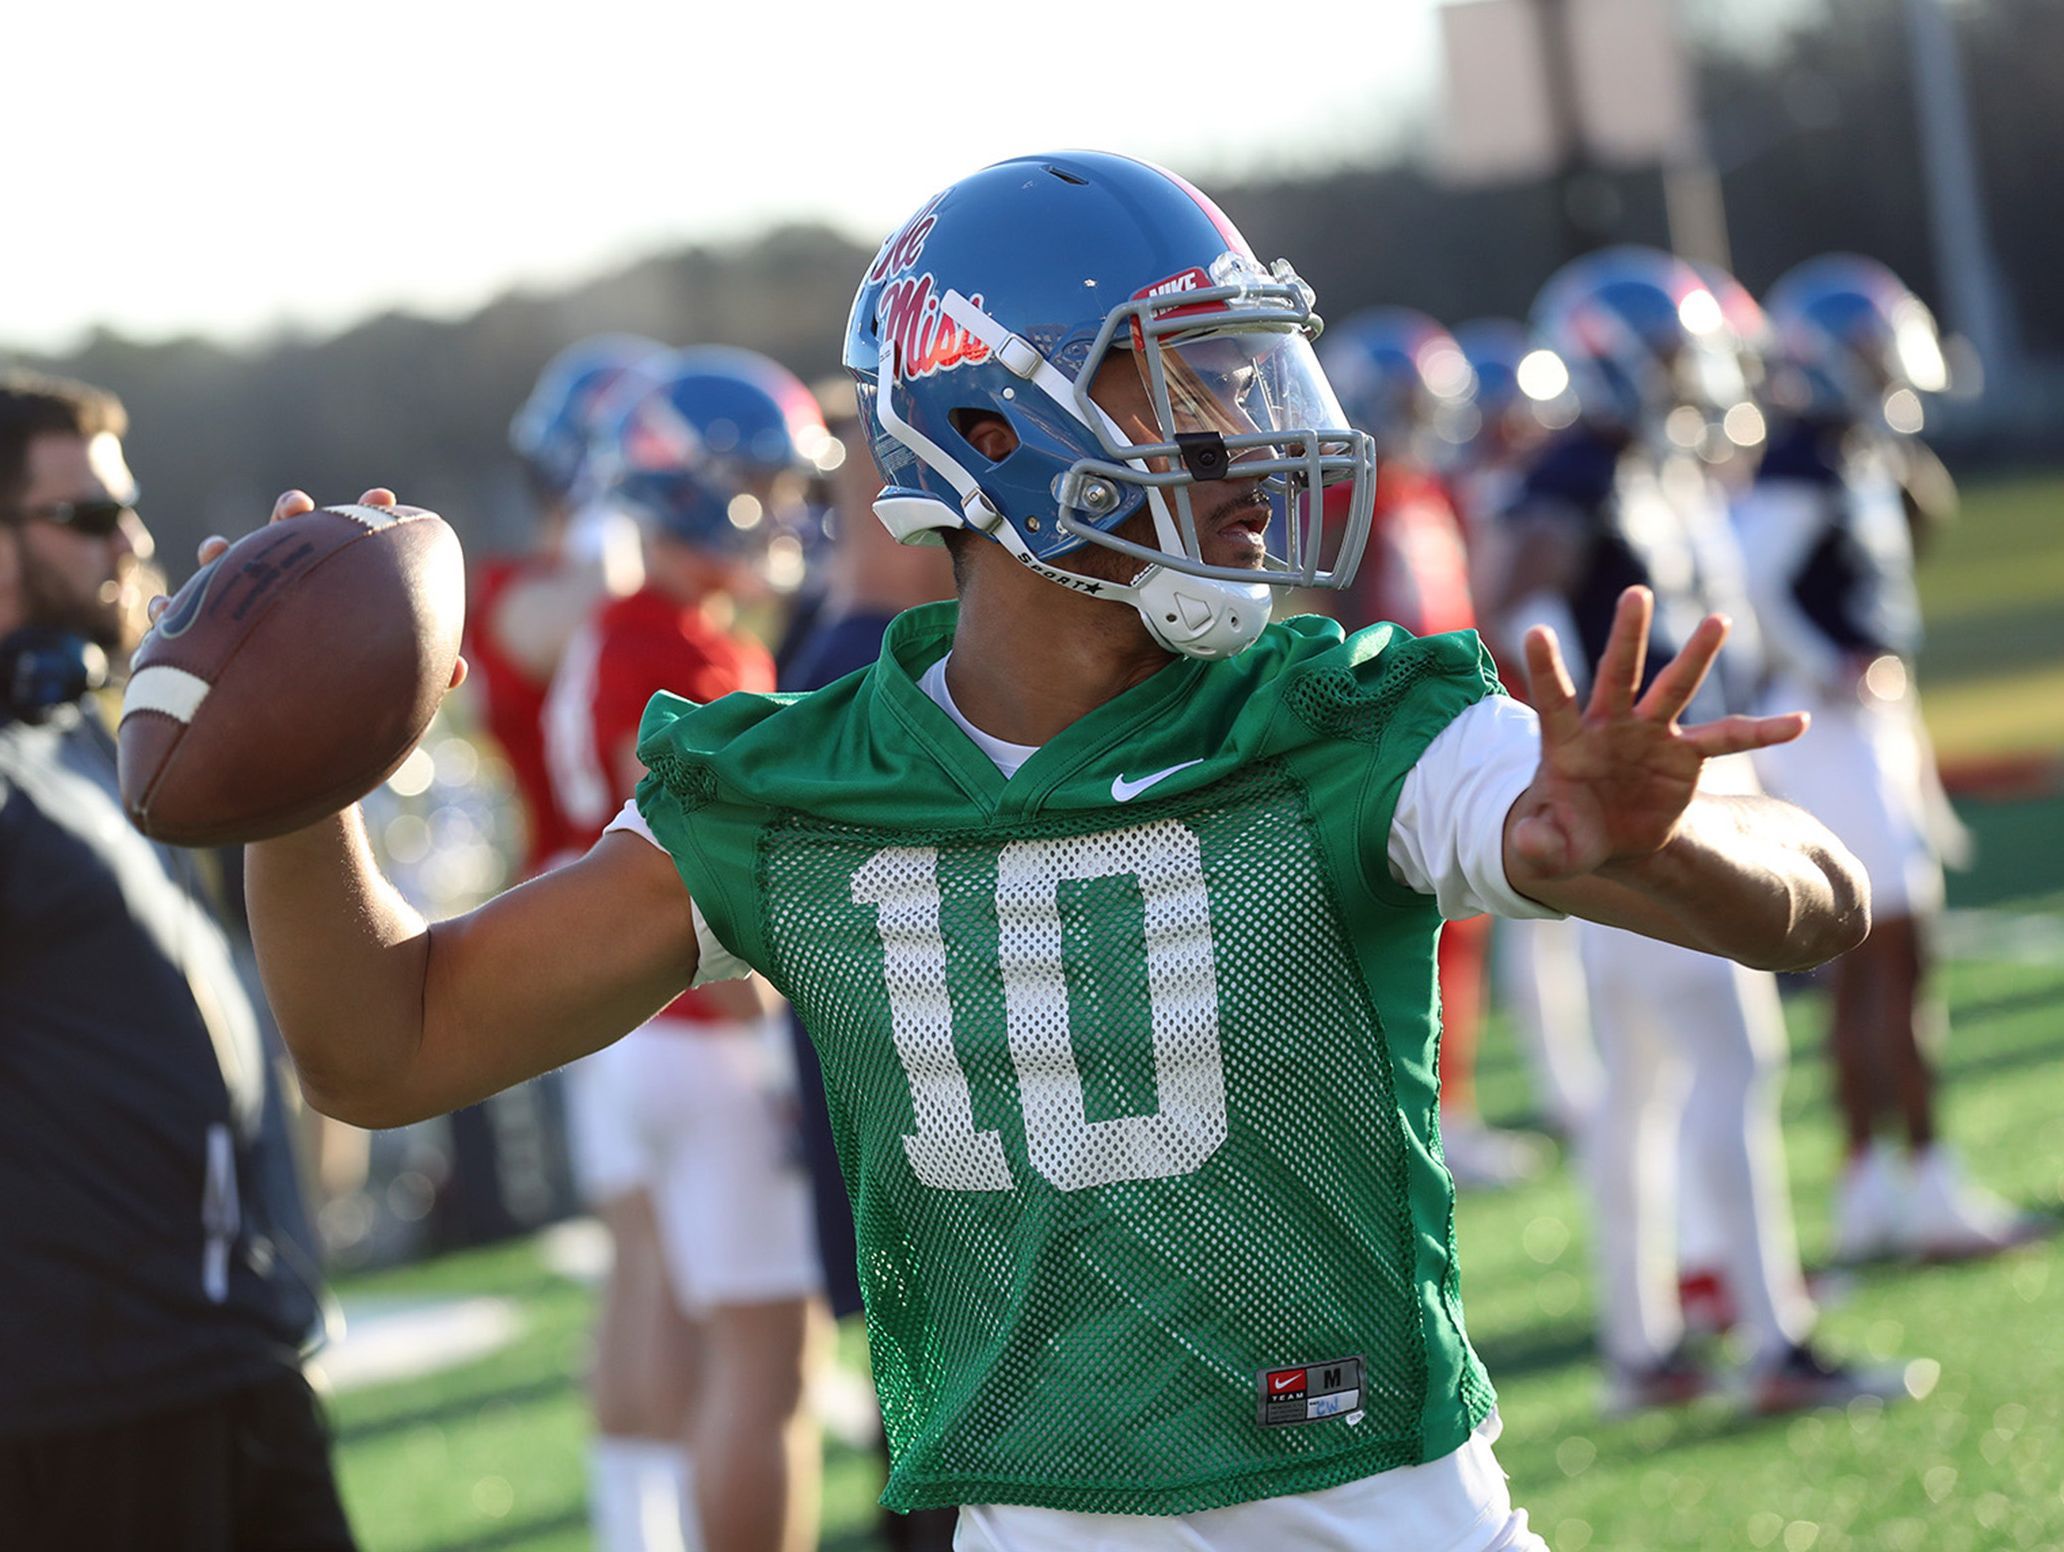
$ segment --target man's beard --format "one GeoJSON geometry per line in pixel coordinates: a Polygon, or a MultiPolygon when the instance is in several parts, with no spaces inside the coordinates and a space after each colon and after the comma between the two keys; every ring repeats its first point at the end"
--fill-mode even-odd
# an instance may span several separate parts
{"type": "Polygon", "coordinates": [[[17,546],[20,564],[20,583],[27,625],[76,634],[96,644],[111,656],[124,655],[132,644],[127,640],[119,597],[103,600],[96,589],[94,595],[78,596],[61,573],[43,563],[26,543],[17,546]]]}

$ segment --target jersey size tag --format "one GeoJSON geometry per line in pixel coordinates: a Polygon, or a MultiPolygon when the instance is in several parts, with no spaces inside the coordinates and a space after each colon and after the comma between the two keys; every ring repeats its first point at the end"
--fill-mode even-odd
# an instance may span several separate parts
{"type": "Polygon", "coordinates": [[[1363,1358],[1350,1357],[1302,1366],[1258,1371],[1258,1423],[1265,1427],[1301,1424],[1345,1416],[1358,1416],[1362,1404],[1363,1358]]]}

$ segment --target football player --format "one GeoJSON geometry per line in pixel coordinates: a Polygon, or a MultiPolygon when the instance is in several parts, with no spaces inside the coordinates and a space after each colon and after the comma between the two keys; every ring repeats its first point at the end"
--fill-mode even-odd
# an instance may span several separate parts
{"type": "MultiPolygon", "coordinates": [[[[523,877],[531,877],[578,856],[584,838],[564,812],[549,769],[543,721],[546,696],[566,648],[600,602],[636,591],[643,571],[636,531],[623,516],[594,498],[594,462],[615,394],[636,392],[667,347],[636,335],[607,333],[565,347],[548,362],[509,425],[509,442],[522,471],[535,513],[534,543],[523,553],[493,557],[469,574],[466,651],[483,722],[508,761],[524,824],[523,877]]],[[[632,1270],[639,1258],[619,1245],[601,1316],[588,1389],[598,1426],[588,1460],[590,1517],[601,1552],[637,1548],[647,1499],[678,1520],[680,1498],[677,1428],[655,1422],[669,1408],[656,1383],[685,1365],[646,1352],[658,1338],[629,1309],[659,1302],[633,1292],[653,1280],[632,1270]],[[617,1331],[638,1331],[636,1352],[617,1331]]],[[[607,1229],[627,1230],[596,1204],[607,1229]]],[[[568,1096],[580,1079],[567,1075],[568,1096]]]]}
{"type": "MultiPolygon", "coordinates": [[[[814,1541],[819,1450],[804,1404],[806,1360],[820,1286],[807,1180],[798,1157],[785,1022],[761,985],[730,983],[687,992],[630,1035],[569,1068],[569,1134],[578,1180],[609,1230],[617,1253],[598,1333],[594,1398],[603,1454],[651,1463],[657,1439],[678,1461],[695,1545],[805,1547],[814,1541]]],[[[775,687],[772,657],[734,624],[740,602],[764,595],[770,545],[784,537],[777,514],[824,430],[812,400],[787,370],[752,352],[703,348],[674,354],[616,407],[595,456],[598,497],[637,523],[644,537],[644,586],[601,607],[570,641],[544,707],[546,750],[560,804],[583,845],[594,842],[643,774],[635,753],[640,714],[664,687],[700,701],[775,687]]],[[[657,1545],[612,1524],[615,1546],[657,1545]]]]}
{"type": "MultiPolygon", "coordinates": [[[[1512,505],[1528,469],[1551,433],[1567,429],[1577,415],[1566,366],[1515,319],[1481,318],[1456,326],[1453,336],[1471,369],[1474,388],[1451,482],[1467,540],[1473,597],[1483,597],[1485,580],[1500,577],[1512,533],[1497,520],[1512,505]]],[[[1582,1136],[1601,1085],[1574,919],[1508,919],[1497,926],[1490,955],[1495,996],[1510,1018],[1533,1072],[1537,1094],[1553,1130],[1569,1141],[1582,1136]]],[[[1485,615],[1476,625],[1514,686],[1525,689],[1518,645],[1525,625],[1485,615]]]]}
{"type": "Polygon", "coordinates": [[[1472,392],[1453,459],[1451,480],[1471,549],[1496,536],[1495,516],[1506,507],[1524,471],[1550,433],[1569,427],[1577,414],[1566,368],[1554,354],[1536,342],[1524,324],[1508,318],[1484,317],[1457,325],[1452,336],[1471,370],[1472,392]]]}
{"type": "Polygon", "coordinates": [[[1494,1393],[1466,1338],[1437,1119],[1435,945],[1443,916],[1574,911],[1772,968],[1810,965],[1861,941],[1869,908],[1855,865],[1816,820],[1777,801],[1700,793],[1706,759],[1798,736],[1798,715],[1679,725],[1727,630],[1709,618],[1655,675],[1644,672],[1651,595],[1630,588],[1582,703],[1547,631],[1526,643],[1539,715],[1504,696],[1474,638],[1269,618],[1278,591],[1348,582],[1366,536],[1375,462],[1312,358],[1313,295],[1287,264],[1264,265],[1214,204],[1173,174],[1114,154],[1066,153],[1006,161],[943,190],[885,243],[857,293],[845,346],[886,486],[876,512],[904,540],[947,542],[959,599],[901,615],[874,666],[804,698],[656,699],[642,724],[639,796],[585,859],[454,920],[426,926],[376,876],[353,811],[251,849],[250,894],[270,987],[315,1101],[369,1125],[436,1113],[616,1039],[681,988],[758,971],[792,999],[816,1040],[855,1208],[874,1369],[893,1452],[889,1506],[960,1505],[965,1548],[1540,1548],[1493,1458],[1494,1393]],[[1336,560],[1324,559],[1322,499],[1338,484],[1353,491],[1336,560]]]}
{"type": "Polygon", "coordinates": [[[552,789],[544,755],[541,719],[544,697],[567,643],[601,598],[624,596],[639,584],[636,534],[601,505],[582,498],[592,477],[589,464],[611,394],[644,379],[650,364],[665,356],[664,346],[632,335],[603,335],[570,345],[549,362],[510,426],[510,439],[536,507],[536,543],[528,553],[491,560],[471,578],[467,651],[488,729],[508,759],[526,822],[525,877],[568,858],[575,844],[552,789]]]}
{"type": "Polygon", "coordinates": [[[1798,750],[1758,758],[1770,788],[1822,816],[1867,867],[1877,907],[1870,939],[1834,964],[1831,1049],[1848,1153],[1836,1204],[1836,1257],[1853,1262],[1891,1254],[1943,1260],[1989,1254],[2022,1241],[2034,1227],[1994,1195],[1963,1179],[1957,1157],[1937,1136],[1936,1077],[1926,1051],[1947,1017],[1928,987],[1931,931],[1944,897],[1934,765],[1912,685],[1921,626],[1902,474],[1923,419],[1924,398],[1948,386],[1943,353],[1929,309],[1884,266],[1867,258],[1832,254],[1802,264],[1779,281],[1768,298],[1774,337],[1772,391],[1780,414],[1755,486],[1736,506],[1759,616],[1778,671],[1772,694],[1814,709],[1815,736],[1798,750]]]}
{"type": "MultiPolygon", "coordinates": [[[[1751,1345],[1749,1404],[1773,1412],[1897,1387],[1897,1378],[1833,1364],[1809,1343],[1815,1316],[1801,1275],[1786,1186],[1777,1100],[1786,1051],[1775,979],[1738,962],[1594,921],[1580,927],[1579,944],[1604,1082],[1584,1150],[1595,1201],[1608,1410],[1623,1411],[1690,1400],[1714,1387],[1715,1375],[1687,1349],[1676,1252],[1678,1135],[1692,1171],[1684,1178],[1720,1248],[1718,1259],[1751,1345]]],[[[1693,638],[1715,606],[1745,618],[1724,504],[1697,454],[1742,388],[1719,305],[1688,265],[1655,250],[1620,247],[1573,261],[1547,283],[1535,307],[1534,326],[1571,372],[1581,418],[1540,452],[1505,520],[1512,537],[1486,610],[1496,618],[1559,617],[1569,620],[1588,663],[1605,664],[1630,584],[1654,590],[1650,659],[1663,661],[1693,638]]],[[[1756,659],[1732,643],[1693,703],[1702,715],[1720,715],[1749,695],[1756,659]]],[[[1714,760],[1700,773],[1705,789],[1753,801],[1758,789],[1746,760],[1714,760]]]]}
{"type": "MultiPolygon", "coordinates": [[[[1474,628],[1476,623],[1463,525],[1438,466],[1458,449],[1472,412],[1473,374],[1459,344],[1436,320],[1409,308],[1387,306],[1358,312],[1327,332],[1319,355],[1350,422],[1373,437],[1379,463],[1369,541],[1352,586],[1336,594],[1331,613],[1351,630],[1387,620],[1419,636],[1474,628]]],[[[1501,1188],[1540,1174],[1547,1154],[1539,1137],[1487,1126],[1476,1103],[1475,1072],[1490,917],[1449,920],[1443,929],[1438,954],[1443,1034],[1439,1050],[1442,1152],[1449,1172],[1462,1187],[1501,1188]]],[[[1341,488],[1332,498],[1339,509],[1349,493],[1341,488]]]]}

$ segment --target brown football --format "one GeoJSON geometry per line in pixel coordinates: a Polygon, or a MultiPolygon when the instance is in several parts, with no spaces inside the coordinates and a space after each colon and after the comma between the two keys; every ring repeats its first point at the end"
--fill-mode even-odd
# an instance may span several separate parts
{"type": "Polygon", "coordinates": [[[421,736],[447,689],[460,643],[464,609],[463,560],[457,536],[437,514],[415,508],[348,505],[317,510],[251,532],[199,572],[176,594],[136,653],[118,728],[120,792],[129,818],[147,835],[178,845],[205,846],[266,839],[306,825],[355,802],[394,772],[421,736]]]}

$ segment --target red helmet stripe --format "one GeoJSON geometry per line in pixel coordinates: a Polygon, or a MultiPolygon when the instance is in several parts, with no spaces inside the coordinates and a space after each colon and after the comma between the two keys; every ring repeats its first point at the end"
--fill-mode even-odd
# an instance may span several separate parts
{"type": "Polygon", "coordinates": [[[1245,238],[1212,199],[1181,176],[1168,169],[1156,166],[1157,170],[1180,188],[1197,204],[1218,230],[1226,242],[1228,250],[1251,259],[1256,257],[1245,238]]]}

